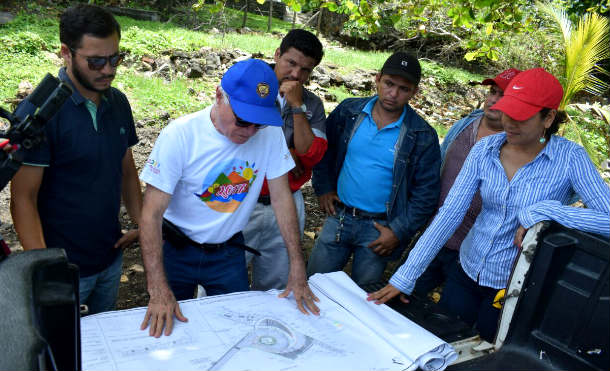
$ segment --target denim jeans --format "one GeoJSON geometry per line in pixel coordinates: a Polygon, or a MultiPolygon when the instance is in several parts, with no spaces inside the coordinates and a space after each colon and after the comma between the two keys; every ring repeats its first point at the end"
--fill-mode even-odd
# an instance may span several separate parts
{"type": "MultiPolygon", "coordinates": [[[[189,245],[177,249],[166,241],[163,246],[164,264],[168,282],[177,300],[192,299],[198,284],[203,286],[208,296],[249,290],[248,279],[245,261],[244,250],[240,247],[229,244],[215,251],[206,251],[200,247],[189,245]]],[[[243,237],[241,233],[231,241],[243,244],[243,237]]]]}
{"type": "Polygon", "coordinates": [[[498,290],[490,287],[481,286],[465,274],[460,264],[455,264],[450,272],[438,304],[470,325],[476,325],[482,339],[483,339],[493,344],[498,325],[498,320],[500,309],[493,307],[493,302],[498,290]]]}
{"type": "Polygon", "coordinates": [[[94,314],[102,312],[114,310],[116,306],[116,302],[122,270],[122,251],[110,266],[104,270],[96,274],[84,277],[79,277],[79,296],[80,304],[86,304],[89,310],[88,314],[94,314]]]}
{"type": "Polygon", "coordinates": [[[327,217],[320,235],[317,240],[308,261],[307,270],[307,275],[310,276],[316,273],[325,273],[342,270],[353,253],[353,259],[351,276],[356,284],[362,285],[381,281],[384,270],[392,255],[386,256],[380,256],[367,246],[379,237],[380,233],[374,226],[374,222],[387,227],[387,221],[363,217],[355,217],[342,210],[337,210],[336,215],[327,217]]]}
{"type": "MultiPolygon", "coordinates": [[[[251,290],[285,289],[287,283],[290,266],[287,250],[276,219],[272,206],[258,203],[255,208],[243,233],[246,245],[259,251],[262,256],[256,256],[250,252],[246,252],[246,263],[252,263],[252,279],[251,290]]],[[[301,237],[304,231],[305,215],[304,202],[301,190],[297,190],[293,195],[297,212],[300,233],[301,237]]]]}
{"type": "Polygon", "coordinates": [[[444,284],[452,269],[457,263],[459,256],[459,251],[443,247],[434,259],[428,266],[422,275],[417,279],[413,293],[415,295],[425,298],[431,290],[444,284]]]}

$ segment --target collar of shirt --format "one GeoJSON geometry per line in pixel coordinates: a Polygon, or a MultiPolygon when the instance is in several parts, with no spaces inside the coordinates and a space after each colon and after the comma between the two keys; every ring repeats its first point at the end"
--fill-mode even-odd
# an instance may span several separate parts
{"type": "MultiPolygon", "coordinates": [[[[373,124],[375,124],[373,117],[372,111],[374,106],[378,99],[378,96],[376,96],[372,99],[363,107],[362,112],[366,114],[369,121],[373,124]]],[[[398,120],[395,121],[381,129],[400,127],[401,123],[404,121],[406,114],[406,106],[405,106],[398,120]]]]}
{"type": "MultiPolygon", "coordinates": [[[[76,106],[84,104],[91,116],[94,129],[99,132],[98,125],[97,116],[98,106],[92,101],[84,97],[75,87],[73,83],[70,79],[66,71],[65,66],[59,70],[58,76],[60,80],[65,82],[69,84],[73,91],[73,93],[71,97],[73,102],[76,106]]],[[[102,101],[108,103],[108,98],[109,90],[101,94],[102,101]]]]}
{"type": "Polygon", "coordinates": [[[277,102],[279,103],[281,111],[283,111],[284,107],[286,103],[286,99],[278,93],[277,98],[277,102]]]}
{"type": "MultiPolygon", "coordinates": [[[[506,141],[506,134],[503,132],[497,134],[491,135],[489,140],[486,145],[486,149],[498,155],[502,147],[506,141]]],[[[555,156],[557,143],[556,144],[555,136],[551,135],[551,137],[547,144],[538,154],[533,161],[534,161],[540,157],[544,156],[552,161],[555,156]]]]}
{"type": "MultiPolygon", "coordinates": [[[[59,71],[58,76],[60,80],[69,84],[73,91],[73,93],[71,97],[75,105],[79,105],[85,103],[85,101],[90,101],[82,95],[74,85],[72,81],[69,77],[66,71],[66,67],[62,67],[59,71]]],[[[108,96],[110,89],[106,90],[101,96],[103,101],[108,101],[108,96]]]]}

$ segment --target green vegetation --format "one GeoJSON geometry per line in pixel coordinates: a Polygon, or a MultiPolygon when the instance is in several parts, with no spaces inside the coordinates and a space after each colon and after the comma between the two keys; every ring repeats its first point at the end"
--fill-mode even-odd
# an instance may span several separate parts
{"type": "Polygon", "coordinates": [[[587,151],[593,162],[598,166],[605,159],[610,158],[610,123],[602,118],[598,115],[594,115],[590,112],[584,112],[578,109],[575,106],[569,105],[566,110],[570,118],[571,123],[565,126],[563,134],[566,138],[582,144],[587,151]]]}
{"type": "MultiPolygon", "coordinates": [[[[137,71],[142,56],[157,57],[171,50],[196,51],[204,47],[219,49],[239,49],[248,53],[259,53],[270,58],[280,42],[280,36],[291,27],[290,23],[274,19],[272,26],[273,34],[265,34],[267,16],[248,14],[247,25],[254,33],[221,32],[241,26],[242,12],[227,8],[214,14],[209,11],[210,5],[204,5],[198,13],[188,8],[166,22],[148,22],[117,16],[122,28],[121,48],[128,53],[125,65],[120,67],[115,84],[129,96],[136,120],[156,121],[162,116],[176,117],[202,108],[210,103],[216,78],[189,79],[175,76],[169,81],[162,77],[137,71]],[[220,31],[212,31],[214,26],[220,31]]],[[[9,24],[0,26],[0,105],[4,106],[15,97],[19,84],[24,80],[36,85],[46,73],[56,74],[63,61],[55,54],[59,51],[58,26],[58,15],[61,9],[40,6],[33,2],[9,24]]],[[[538,23],[539,31],[530,34],[505,32],[499,47],[498,62],[483,67],[496,71],[512,66],[524,69],[541,65],[558,76],[575,62],[582,64],[590,53],[579,51],[564,52],[561,48],[561,34],[552,31],[551,17],[547,16],[538,23]]],[[[599,116],[567,106],[573,124],[567,125],[563,135],[580,142],[586,147],[595,162],[609,157],[608,123],[599,116]]],[[[359,74],[358,70],[375,70],[381,66],[390,52],[367,52],[330,44],[325,47],[324,64],[333,64],[341,74],[359,74]]],[[[442,96],[435,90],[428,96],[422,91],[422,97],[433,102],[449,98],[449,94],[463,94],[452,87],[461,86],[470,81],[481,81],[482,76],[423,59],[422,64],[424,79],[433,77],[435,86],[441,90],[442,96]]],[[[338,103],[353,94],[344,87],[332,87],[327,90],[336,96],[338,103]]],[[[435,127],[441,136],[445,135],[450,119],[435,127]]],[[[608,87],[593,79],[599,93],[608,87]]],[[[594,62],[589,64],[588,71],[601,72],[594,62]]],[[[604,42],[597,42],[608,50],[608,34],[606,30],[604,42]]],[[[585,36],[576,40],[592,40],[585,36]]],[[[359,95],[367,95],[371,92],[359,92],[359,95]]],[[[566,71],[565,76],[575,76],[566,71]]],[[[562,83],[569,81],[565,77],[562,83]]]]}
{"type": "Polygon", "coordinates": [[[345,89],[346,88],[342,86],[340,87],[336,87],[332,86],[327,89],[329,93],[333,94],[336,98],[336,102],[340,102],[347,98],[350,98],[355,96],[345,89]]]}
{"type": "MultiPolygon", "coordinates": [[[[6,76],[0,83],[0,99],[4,100],[13,97],[20,82],[26,80],[35,86],[47,72],[55,75],[59,66],[58,59],[53,60],[50,55],[59,51],[58,26],[57,17],[45,18],[22,13],[9,25],[4,26],[5,32],[0,39],[0,59],[2,75],[6,76]]],[[[189,30],[173,23],[162,23],[136,20],[125,17],[117,17],[122,27],[121,48],[129,54],[128,60],[137,61],[144,55],[157,56],[168,50],[194,51],[206,46],[221,49],[231,49],[236,48],[251,53],[261,53],[271,58],[281,38],[259,34],[240,34],[234,33],[220,34],[189,30]]],[[[136,119],[153,119],[166,112],[175,117],[200,108],[209,102],[197,97],[203,95],[209,95],[217,81],[193,80],[177,77],[169,83],[160,77],[149,77],[130,68],[120,67],[116,83],[129,96],[136,119]]],[[[386,52],[372,52],[335,48],[331,46],[325,50],[324,62],[338,66],[341,73],[349,73],[356,69],[377,69],[390,54],[386,52]]],[[[435,63],[429,62],[422,62],[424,74],[436,76],[442,84],[462,83],[480,78],[458,69],[446,69],[435,63]]],[[[336,95],[339,101],[351,95],[345,88],[333,88],[329,90],[336,95]]],[[[253,21],[261,16],[252,15],[248,18],[253,21]]],[[[277,21],[286,28],[288,23],[277,21]]],[[[233,9],[226,9],[227,13],[231,13],[233,9]]]]}
{"type": "MultiPolygon", "coordinates": [[[[553,6],[545,4],[538,4],[538,6],[555,20],[561,32],[564,50],[564,57],[561,61],[562,68],[559,77],[564,89],[564,95],[559,108],[563,110],[567,109],[578,92],[585,91],[594,95],[601,95],[609,89],[610,85],[607,81],[610,73],[598,64],[610,57],[610,20],[595,13],[586,13],[573,22],[565,11],[553,6]]],[[[567,130],[577,141],[583,145],[594,162],[599,165],[603,158],[607,158],[607,148],[603,139],[605,135],[607,143],[608,131],[604,125],[598,125],[582,116],[578,115],[571,118],[567,130]],[[606,157],[600,157],[600,151],[606,153],[606,157]]]]}
{"type": "MultiPolygon", "coordinates": [[[[236,28],[242,28],[243,12],[241,11],[223,6],[224,2],[218,2],[214,5],[205,5],[202,1],[194,6],[197,22],[200,26],[204,25],[208,28],[215,27],[219,29],[226,27],[235,29],[236,28]]],[[[248,13],[245,26],[251,29],[283,34],[287,32],[291,29],[291,23],[286,22],[272,17],[271,31],[267,31],[268,17],[263,15],[248,13]]]]}
{"type": "Polygon", "coordinates": [[[438,82],[445,86],[449,86],[455,84],[464,84],[473,81],[481,81],[484,77],[478,74],[475,74],[461,69],[450,67],[446,67],[434,62],[422,61],[422,72],[424,76],[434,76],[438,82]]]}
{"type": "Polygon", "coordinates": [[[154,119],[166,113],[175,118],[185,114],[199,110],[211,103],[216,82],[207,82],[199,80],[192,80],[181,77],[174,77],[170,83],[159,77],[149,77],[141,74],[137,74],[122,67],[117,75],[115,86],[128,95],[136,119],[154,119]],[[203,92],[204,98],[199,100],[197,96],[199,92],[203,92]]]}

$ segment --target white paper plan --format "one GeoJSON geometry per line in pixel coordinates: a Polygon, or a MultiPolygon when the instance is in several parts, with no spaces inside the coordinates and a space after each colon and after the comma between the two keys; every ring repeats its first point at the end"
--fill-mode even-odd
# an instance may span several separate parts
{"type": "Polygon", "coordinates": [[[108,312],[81,318],[82,365],[84,370],[398,370],[421,368],[426,369],[443,369],[457,357],[449,345],[386,306],[377,306],[364,300],[366,295],[342,272],[314,275],[310,280],[310,286],[319,299],[320,316],[302,314],[296,307],[294,300],[277,298],[279,291],[258,292],[254,291],[207,297],[179,302],[182,312],[188,318],[188,322],[174,321],[174,330],[169,337],[153,338],[148,335],[148,330],[138,330],[147,308],[108,312]],[[365,311],[352,311],[357,304],[340,302],[351,299],[344,296],[363,296],[353,302],[362,304],[365,311]],[[366,325],[362,316],[370,317],[372,313],[378,313],[366,325]],[[387,310],[398,316],[387,318],[387,310]],[[380,325],[375,321],[386,321],[386,325],[380,325]],[[334,295],[338,289],[341,295],[334,295]]]}

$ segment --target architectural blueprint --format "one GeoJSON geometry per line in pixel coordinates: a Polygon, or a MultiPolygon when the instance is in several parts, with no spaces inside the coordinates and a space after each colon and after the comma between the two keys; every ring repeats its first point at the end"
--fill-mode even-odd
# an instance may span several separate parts
{"type": "MultiPolygon", "coordinates": [[[[189,320],[185,323],[176,321],[171,336],[156,338],[148,336],[148,330],[138,330],[147,308],[108,312],[81,318],[82,365],[84,370],[345,370],[400,370],[420,368],[427,369],[444,369],[455,354],[447,344],[416,325],[400,323],[403,316],[389,317],[382,310],[370,318],[370,313],[353,312],[352,304],[340,302],[354,299],[331,297],[332,292],[338,290],[349,294],[361,290],[344,274],[334,273],[313,276],[309,283],[319,299],[320,316],[305,315],[298,311],[293,300],[277,298],[279,291],[247,292],[208,297],[180,302],[182,312],[189,320]],[[379,327],[378,320],[391,322],[379,327]],[[361,321],[364,314],[373,322],[361,321]]],[[[383,307],[394,312],[386,306],[370,306],[362,297],[357,302],[374,311],[383,307]]]]}

